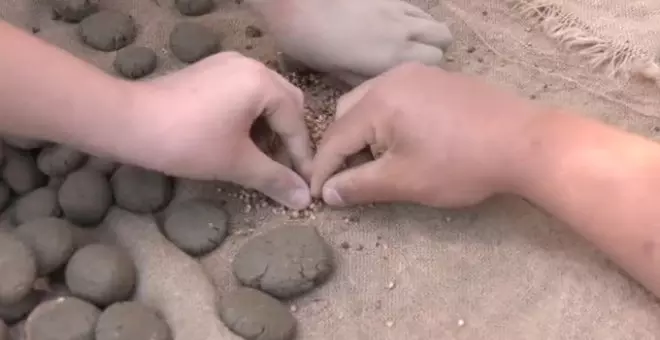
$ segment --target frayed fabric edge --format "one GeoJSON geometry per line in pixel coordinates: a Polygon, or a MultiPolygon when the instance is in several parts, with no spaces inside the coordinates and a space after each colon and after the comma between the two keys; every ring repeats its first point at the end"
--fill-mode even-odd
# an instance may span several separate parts
{"type": "Polygon", "coordinates": [[[593,33],[589,26],[574,15],[566,11],[553,0],[508,0],[513,10],[525,19],[533,21],[546,35],[568,51],[573,52],[585,59],[592,70],[603,70],[608,77],[628,80],[634,74],[656,82],[660,87],[660,67],[653,58],[640,49],[633,46],[628,42],[620,42],[607,40],[593,33]]]}

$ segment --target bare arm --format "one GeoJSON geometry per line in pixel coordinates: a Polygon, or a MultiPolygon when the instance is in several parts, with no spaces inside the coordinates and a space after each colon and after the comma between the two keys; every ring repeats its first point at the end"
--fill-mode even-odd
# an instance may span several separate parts
{"type": "Polygon", "coordinates": [[[528,198],[571,226],[607,254],[626,271],[655,294],[660,297],[660,146],[645,139],[575,115],[553,113],[539,118],[533,124],[527,143],[527,153],[522,153],[518,163],[523,164],[525,177],[519,181],[516,192],[528,198]]]}
{"type": "Polygon", "coordinates": [[[27,33],[0,20],[0,40],[2,44],[2,53],[0,53],[0,73],[2,77],[0,84],[0,134],[10,134],[65,143],[84,149],[98,150],[102,146],[106,148],[111,145],[118,148],[122,139],[117,136],[118,131],[122,131],[123,136],[133,126],[130,107],[133,101],[130,83],[111,76],[62,50],[50,45],[27,33]]]}

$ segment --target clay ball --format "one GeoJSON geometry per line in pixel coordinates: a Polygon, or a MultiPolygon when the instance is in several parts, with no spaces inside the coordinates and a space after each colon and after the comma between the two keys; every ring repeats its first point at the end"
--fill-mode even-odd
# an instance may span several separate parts
{"type": "Polygon", "coordinates": [[[44,146],[48,143],[46,141],[16,136],[4,136],[4,142],[8,145],[15,148],[25,150],[31,150],[39,148],[44,146]]]}
{"type": "Polygon", "coordinates": [[[14,220],[17,225],[28,222],[32,220],[51,216],[56,217],[61,214],[61,210],[57,201],[57,191],[48,187],[42,187],[31,192],[22,197],[17,200],[14,209],[14,220]]]}
{"type": "Polygon", "coordinates": [[[16,236],[6,231],[0,231],[0,274],[0,304],[8,305],[17,303],[28,295],[32,288],[33,283],[37,277],[37,265],[34,254],[28,245],[16,236]]]}
{"type": "Polygon", "coordinates": [[[80,24],[79,29],[80,36],[83,42],[89,46],[98,50],[108,52],[118,50],[130,44],[135,40],[137,33],[137,29],[133,20],[130,16],[113,10],[102,10],[85,18],[80,24]]]}
{"type": "Polygon", "coordinates": [[[245,339],[266,340],[288,340],[294,338],[296,331],[296,320],[291,314],[288,308],[274,298],[260,291],[246,287],[242,287],[225,295],[220,302],[219,307],[219,314],[221,319],[231,330],[245,339]]]}
{"type": "Polygon", "coordinates": [[[82,153],[78,151],[63,145],[52,145],[41,150],[37,158],[37,165],[40,171],[49,176],[57,177],[64,176],[83,165],[86,156],[82,153]]]}
{"type": "Polygon", "coordinates": [[[79,22],[88,16],[98,11],[99,7],[99,0],[50,0],[51,5],[55,13],[57,13],[64,21],[72,23],[77,23],[79,22]]]}
{"type": "Polygon", "coordinates": [[[113,173],[116,169],[118,167],[118,163],[113,160],[106,158],[95,156],[90,156],[84,167],[87,169],[97,171],[105,175],[109,175],[113,173]]]}
{"type": "Polygon", "coordinates": [[[315,228],[302,226],[286,226],[271,231],[251,239],[240,248],[232,264],[234,274],[240,282],[247,286],[259,289],[279,298],[291,298],[303,294],[326,280],[333,270],[333,258],[331,249],[319,234],[315,228]]]}
{"type": "Polygon", "coordinates": [[[111,179],[111,183],[117,205],[129,211],[140,213],[150,213],[159,210],[165,206],[172,199],[173,184],[170,178],[161,173],[134,166],[124,165],[114,172],[111,179]]]}
{"type": "Polygon", "coordinates": [[[65,275],[65,280],[68,287],[73,294],[101,306],[106,306],[116,302],[128,299],[132,295],[136,279],[136,269],[131,259],[123,250],[115,246],[106,245],[97,243],[88,245],[75,252],[67,264],[65,275]]]}
{"type": "Polygon", "coordinates": [[[130,46],[117,52],[113,66],[117,73],[129,79],[136,79],[144,77],[152,73],[156,69],[157,63],[157,57],[155,52],[150,48],[139,46],[130,46]]]}
{"type": "Polygon", "coordinates": [[[25,329],[26,339],[43,340],[94,340],[94,329],[100,314],[100,310],[90,303],[74,297],[63,297],[47,301],[36,307],[28,317],[25,323],[25,329]]]}
{"type": "Polygon", "coordinates": [[[11,191],[7,184],[3,182],[0,182],[0,210],[3,210],[9,204],[11,196],[11,191]]]}
{"type": "Polygon", "coordinates": [[[8,324],[13,324],[21,320],[31,312],[41,301],[44,295],[43,291],[32,290],[28,295],[16,303],[12,304],[4,305],[6,304],[0,304],[0,319],[1,319],[8,324]]]}
{"type": "Polygon", "coordinates": [[[185,63],[193,63],[220,51],[220,44],[215,34],[203,25],[191,22],[181,22],[174,27],[169,38],[169,45],[172,52],[176,58],[185,63]]]}
{"type": "Polygon", "coordinates": [[[6,184],[15,192],[20,195],[25,194],[43,185],[47,182],[47,178],[37,167],[37,165],[33,157],[28,152],[14,150],[8,151],[7,149],[5,166],[2,171],[2,177],[6,184]]]}
{"type": "Polygon", "coordinates": [[[168,239],[185,252],[193,256],[202,256],[217,248],[225,238],[227,234],[227,225],[229,216],[227,212],[221,208],[217,207],[206,201],[196,199],[181,202],[174,205],[167,213],[165,217],[163,227],[164,233],[168,239]]]}
{"type": "Polygon", "coordinates": [[[70,174],[65,180],[59,189],[58,196],[59,203],[66,218],[75,223],[81,226],[94,225],[99,223],[104,217],[112,203],[113,199],[110,185],[106,177],[102,174],[98,172],[90,170],[80,170],[70,174]]]}
{"type": "Polygon", "coordinates": [[[30,246],[35,256],[39,275],[42,276],[50,274],[64,265],[72,255],[75,248],[73,232],[74,226],[66,220],[54,217],[46,217],[33,220],[18,226],[15,231],[16,235],[25,243],[30,246]]]}
{"type": "Polygon", "coordinates": [[[157,315],[155,311],[137,302],[121,302],[109,306],[101,315],[96,326],[95,335],[95,340],[136,340],[140,339],[149,340],[167,340],[171,339],[168,325],[157,315]]]}
{"type": "Polygon", "coordinates": [[[175,0],[175,4],[177,8],[183,15],[194,16],[198,16],[210,13],[214,7],[214,3],[213,0],[175,0]]]}

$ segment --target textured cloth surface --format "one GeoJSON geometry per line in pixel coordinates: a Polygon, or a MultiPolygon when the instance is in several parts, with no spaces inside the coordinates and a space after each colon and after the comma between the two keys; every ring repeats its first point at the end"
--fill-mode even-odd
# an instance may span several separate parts
{"type": "MultiPolygon", "coordinates": [[[[386,205],[319,212],[315,220],[301,223],[316,226],[335,250],[338,266],[337,272],[327,284],[303,297],[290,302],[297,307],[294,314],[300,324],[300,339],[413,340],[444,339],[492,340],[541,339],[596,339],[601,340],[656,339],[660,333],[660,307],[654,298],[624,275],[601,254],[559,222],[521,200],[514,198],[498,198],[474,208],[457,211],[440,210],[403,205],[386,205]],[[341,242],[348,242],[351,248],[343,249],[341,242]]],[[[545,103],[571,107],[585,114],[645,136],[656,138],[659,130],[657,86],[643,81],[624,82],[585,69],[585,60],[565,50],[504,1],[480,0],[448,0],[444,2],[413,0],[417,4],[449,23],[456,37],[455,45],[450,49],[447,67],[477,76],[545,103]]],[[[40,27],[39,36],[110,72],[114,54],[94,51],[81,45],[76,37],[76,26],[51,21],[49,11],[26,0],[0,0],[0,17],[29,30],[34,24],[40,27]]],[[[158,75],[183,66],[167,55],[167,36],[173,25],[182,18],[173,8],[171,0],[114,0],[105,3],[134,15],[141,31],[136,43],[155,48],[161,57],[158,75]]],[[[211,15],[189,20],[202,22],[226,37],[222,46],[265,60],[273,58],[274,48],[268,38],[247,39],[244,34],[245,27],[255,22],[244,8],[228,0],[218,0],[218,10],[211,15]]],[[[227,202],[226,208],[232,213],[231,229],[253,230],[255,234],[280,226],[289,219],[264,208],[244,214],[241,204],[211,184],[182,181],[177,191],[177,199],[196,196],[227,202]]],[[[249,237],[239,233],[230,235],[220,249],[203,259],[203,266],[221,295],[236,286],[229,264],[238,249],[249,237]]],[[[619,9],[636,2],[621,0],[619,9]]],[[[196,313],[185,308],[180,309],[182,315],[196,313]]],[[[597,17],[595,11],[582,17],[597,17]]],[[[605,26],[611,19],[599,22],[605,26]]]]}

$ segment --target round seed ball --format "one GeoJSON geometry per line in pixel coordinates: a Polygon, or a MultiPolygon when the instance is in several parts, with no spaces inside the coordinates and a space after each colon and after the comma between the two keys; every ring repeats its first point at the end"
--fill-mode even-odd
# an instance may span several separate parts
{"type": "Polygon", "coordinates": [[[25,323],[25,329],[26,339],[43,340],[94,340],[94,329],[100,314],[100,310],[90,303],[74,297],[64,297],[47,301],[36,307],[28,317],[25,323]]]}
{"type": "Polygon", "coordinates": [[[214,3],[213,0],[175,0],[175,4],[177,8],[183,15],[194,16],[198,16],[210,13],[214,7],[214,3]]]}
{"type": "Polygon", "coordinates": [[[109,306],[101,315],[96,326],[95,335],[95,340],[136,340],[140,339],[151,340],[167,340],[171,339],[168,325],[151,309],[137,302],[121,302],[109,306]]]}
{"type": "Polygon", "coordinates": [[[150,48],[139,46],[132,46],[118,51],[113,65],[117,73],[129,79],[136,79],[144,77],[152,73],[156,69],[157,63],[157,57],[155,52],[150,48]]]}
{"type": "Polygon", "coordinates": [[[98,50],[108,52],[118,50],[130,44],[135,40],[137,33],[137,29],[133,20],[130,16],[113,10],[102,10],[87,17],[81,21],[79,28],[79,33],[83,42],[89,46],[98,50]]]}
{"type": "Polygon", "coordinates": [[[44,295],[43,291],[32,290],[28,295],[16,303],[7,305],[3,304],[0,304],[0,319],[1,319],[8,324],[13,324],[21,320],[31,312],[41,301],[44,295]]]}
{"type": "Polygon", "coordinates": [[[104,175],[98,172],[90,170],[80,170],[70,174],[65,180],[58,192],[58,200],[66,218],[81,226],[98,224],[104,217],[112,203],[112,193],[110,185],[104,175]]]}
{"type": "Polygon", "coordinates": [[[5,231],[0,231],[0,274],[0,304],[8,305],[17,303],[28,295],[37,276],[37,266],[34,254],[30,247],[15,235],[5,231]]]}
{"type": "Polygon", "coordinates": [[[333,270],[333,259],[331,250],[315,228],[302,226],[286,226],[271,231],[251,239],[240,248],[232,264],[233,271],[238,280],[247,286],[259,289],[279,298],[291,298],[302,294],[312,289],[326,280],[333,270]]]}
{"type": "Polygon", "coordinates": [[[246,339],[273,340],[289,340],[294,338],[296,331],[296,321],[287,307],[274,298],[260,291],[246,287],[242,287],[224,296],[221,301],[219,307],[219,314],[222,321],[235,333],[246,339]]]}
{"type": "Polygon", "coordinates": [[[39,275],[44,276],[50,274],[64,265],[73,254],[75,247],[73,233],[74,226],[66,220],[54,217],[44,217],[27,222],[18,226],[15,231],[16,235],[25,243],[30,246],[34,254],[36,261],[39,275]]]}
{"type": "Polygon", "coordinates": [[[32,220],[51,216],[56,217],[61,214],[61,210],[57,201],[57,191],[48,187],[42,187],[31,192],[17,200],[14,209],[14,220],[17,225],[28,222],[32,220]]]}
{"type": "Polygon", "coordinates": [[[89,156],[87,162],[84,167],[91,170],[97,171],[105,175],[109,175],[113,173],[116,169],[118,167],[118,163],[110,159],[94,156],[89,156]]]}
{"type": "Polygon", "coordinates": [[[173,185],[171,179],[161,173],[134,166],[122,165],[113,175],[111,179],[111,183],[117,205],[127,210],[139,213],[150,213],[158,210],[164,207],[172,198],[173,185]]]}
{"type": "Polygon", "coordinates": [[[136,279],[136,270],[132,261],[123,250],[115,246],[106,245],[97,243],[88,245],[75,252],[66,267],[65,280],[70,291],[75,295],[90,301],[100,306],[106,306],[115,302],[128,299],[132,294],[136,279]]]}
{"type": "Polygon", "coordinates": [[[6,184],[15,192],[20,195],[25,194],[45,184],[48,178],[41,172],[39,170],[34,159],[29,153],[15,150],[7,150],[6,155],[7,156],[5,165],[2,171],[2,177],[6,184]]]}
{"type": "Polygon", "coordinates": [[[37,165],[40,171],[49,176],[56,177],[64,176],[83,165],[85,159],[85,155],[78,151],[63,145],[52,145],[41,150],[37,158],[37,165]]]}
{"type": "Polygon", "coordinates": [[[26,150],[30,150],[39,148],[44,146],[48,143],[46,141],[16,136],[5,136],[4,139],[5,143],[10,146],[19,149],[26,150]]]}
{"type": "Polygon", "coordinates": [[[2,210],[7,207],[10,201],[11,195],[11,191],[10,189],[5,182],[0,182],[0,210],[2,210]]]}
{"type": "Polygon", "coordinates": [[[50,0],[53,9],[64,21],[72,23],[77,23],[79,22],[88,16],[98,11],[99,7],[99,0],[50,0]]]}
{"type": "Polygon", "coordinates": [[[181,22],[174,27],[169,38],[169,43],[172,53],[181,61],[187,63],[193,63],[220,51],[220,44],[217,37],[207,28],[203,25],[191,22],[181,22]]]}
{"type": "Polygon", "coordinates": [[[229,216],[227,212],[221,208],[215,206],[208,202],[201,200],[189,200],[178,203],[169,210],[165,218],[163,228],[165,234],[174,244],[187,253],[193,256],[202,256],[217,248],[225,238],[227,234],[227,225],[229,216]]]}

